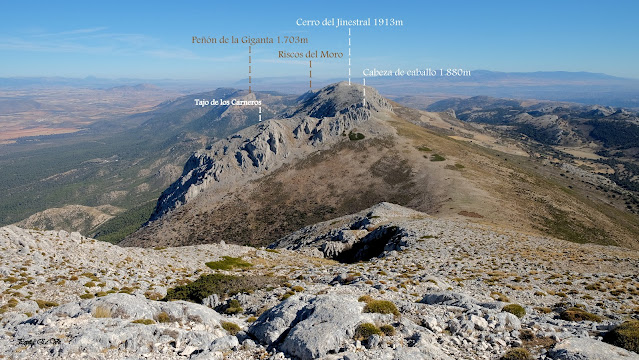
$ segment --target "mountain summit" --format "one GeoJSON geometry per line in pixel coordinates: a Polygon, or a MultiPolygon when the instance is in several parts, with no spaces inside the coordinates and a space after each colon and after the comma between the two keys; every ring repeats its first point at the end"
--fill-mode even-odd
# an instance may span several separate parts
{"type": "Polygon", "coordinates": [[[299,98],[299,105],[291,111],[283,118],[270,120],[245,129],[213,145],[210,149],[194,153],[188,160],[181,177],[162,193],[151,219],[156,220],[170,211],[187,203],[200,193],[214,184],[237,184],[250,180],[274,170],[293,159],[305,156],[319,148],[343,139],[340,135],[371,118],[371,112],[391,111],[391,105],[373,89],[369,87],[367,102],[364,106],[364,87],[360,85],[349,85],[343,82],[323,88],[315,92],[308,92],[299,98]]]}
{"type": "Polygon", "coordinates": [[[140,229],[125,239],[120,245],[151,247],[202,244],[222,241],[255,246],[266,245],[305,226],[360,211],[381,202],[390,202],[439,217],[459,218],[502,226],[521,231],[547,233],[574,241],[624,245],[635,248],[639,228],[631,221],[623,222],[618,210],[608,205],[594,206],[589,197],[593,194],[586,184],[567,183],[561,169],[542,166],[517,145],[444,113],[425,112],[407,108],[383,98],[375,89],[342,82],[302,95],[295,103],[280,111],[278,116],[243,129],[191,155],[178,179],[163,192],[149,221],[140,229]]]}

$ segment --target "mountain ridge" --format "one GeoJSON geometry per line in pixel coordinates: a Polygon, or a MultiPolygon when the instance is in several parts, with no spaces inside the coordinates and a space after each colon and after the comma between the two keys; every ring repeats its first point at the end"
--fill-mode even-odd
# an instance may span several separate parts
{"type": "Polygon", "coordinates": [[[275,169],[286,163],[288,158],[304,156],[304,152],[297,154],[299,148],[306,146],[313,149],[336,138],[359,123],[368,120],[370,111],[389,110],[390,106],[379,95],[369,89],[369,99],[365,108],[362,102],[363,96],[362,87],[358,85],[347,88],[344,82],[304,95],[299,98],[301,103],[297,108],[291,110],[282,119],[272,119],[242,130],[222,141],[215,143],[207,150],[194,153],[186,163],[181,177],[164,192],[158,201],[158,205],[150,220],[155,220],[169,211],[187,202],[214,182],[222,184],[229,182],[246,181],[275,169]],[[228,157],[224,162],[224,155],[232,154],[234,158],[228,157]],[[340,116],[332,120],[325,119],[336,115],[340,116]]]}
{"type": "MultiPolygon", "coordinates": [[[[357,105],[342,113],[330,107],[336,104],[310,92],[299,99],[298,105],[286,112],[286,117],[254,126],[215,144],[208,150],[196,153],[185,167],[182,178],[173,184],[162,197],[150,222],[122,242],[124,246],[170,246],[216,242],[222,240],[243,244],[264,245],[304,226],[364,209],[380,202],[392,202],[441,217],[461,218],[513,228],[522,231],[551,234],[565,239],[637,247],[635,235],[639,233],[639,223],[636,218],[599,200],[605,189],[591,193],[592,185],[567,181],[563,169],[539,160],[517,144],[443,113],[418,111],[384,100],[393,110],[383,107],[381,111],[366,111],[358,95],[357,105]],[[337,116],[325,118],[305,117],[309,114],[337,116]],[[357,121],[347,122],[350,116],[357,121]]],[[[319,93],[332,91],[330,86],[319,93]]]]}

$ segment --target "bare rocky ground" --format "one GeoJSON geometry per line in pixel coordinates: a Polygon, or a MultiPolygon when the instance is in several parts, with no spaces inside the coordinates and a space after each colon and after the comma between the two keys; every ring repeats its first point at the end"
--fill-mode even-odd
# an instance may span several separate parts
{"type": "Polygon", "coordinates": [[[536,359],[639,359],[639,355],[600,341],[603,335],[623,321],[637,316],[639,308],[638,252],[616,247],[572,243],[462,221],[438,219],[397,205],[383,203],[362,212],[307,227],[261,249],[220,243],[172,248],[124,248],[66,232],[26,230],[13,226],[0,228],[0,304],[1,312],[0,355],[5,358],[134,359],[281,359],[285,358],[368,359],[498,359],[511,348],[526,347],[536,359]],[[203,294],[204,304],[182,301],[159,301],[170,289],[211,273],[274,279],[261,282],[264,286],[226,298],[203,294]],[[212,271],[205,262],[225,260],[224,256],[242,259],[253,266],[212,271]]]}

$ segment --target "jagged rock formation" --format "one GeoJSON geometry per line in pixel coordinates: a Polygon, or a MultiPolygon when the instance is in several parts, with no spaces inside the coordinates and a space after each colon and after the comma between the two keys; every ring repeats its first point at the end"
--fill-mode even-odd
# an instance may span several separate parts
{"type": "Polygon", "coordinates": [[[385,252],[403,249],[407,245],[402,239],[407,235],[406,230],[400,230],[396,226],[387,224],[390,219],[411,216],[422,218],[426,215],[391,203],[381,203],[373,207],[356,214],[306,227],[279,240],[269,246],[271,248],[282,248],[299,251],[314,256],[320,256],[344,262],[357,262],[375,257],[385,252]]]}
{"type": "Polygon", "coordinates": [[[185,204],[210,187],[232,183],[245,183],[289,163],[292,158],[299,159],[322,147],[334,144],[342,139],[341,135],[369,119],[372,112],[391,110],[391,105],[373,89],[369,88],[366,105],[363,104],[363,87],[359,85],[350,86],[344,83],[338,83],[314,92],[310,92],[302,96],[298,107],[290,111],[285,118],[272,120],[247,128],[224,140],[216,143],[209,150],[197,152],[190,157],[185,166],[181,177],[161,195],[151,221],[155,220],[172,210],[185,204]]]}

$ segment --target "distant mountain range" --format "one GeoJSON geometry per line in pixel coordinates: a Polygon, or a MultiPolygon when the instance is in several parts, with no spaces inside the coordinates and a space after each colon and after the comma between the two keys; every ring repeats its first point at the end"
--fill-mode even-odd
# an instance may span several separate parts
{"type": "MultiPolygon", "coordinates": [[[[484,70],[471,70],[471,76],[449,77],[403,77],[399,78],[379,77],[366,77],[367,84],[375,87],[385,96],[427,95],[484,96],[562,101],[632,108],[639,108],[639,79],[622,78],[600,73],[557,71],[519,72],[500,72],[484,70]]],[[[153,80],[145,79],[106,79],[93,77],[79,78],[51,77],[13,77],[0,79],[0,89],[42,88],[60,86],[99,88],[108,88],[126,85],[135,86],[144,83],[171,89],[191,89],[195,91],[221,86],[228,86],[241,89],[248,89],[248,78],[237,81],[221,81],[162,79],[153,80]]],[[[303,93],[309,90],[308,77],[252,77],[251,82],[253,90],[266,90],[297,94],[303,93]]],[[[345,78],[322,79],[313,78],[313,89],[318,89],[329,84],[345,80],[345,78]]],[[[360,77],[352,77],[352,82],[361,84],[364,80],[360,77]]]]}

